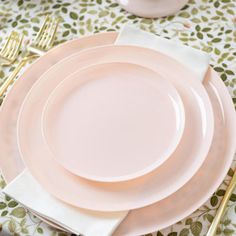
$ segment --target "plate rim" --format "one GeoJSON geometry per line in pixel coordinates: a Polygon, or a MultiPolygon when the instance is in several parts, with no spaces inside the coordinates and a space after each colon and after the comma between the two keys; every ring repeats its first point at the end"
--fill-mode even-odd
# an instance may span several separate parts
{"type": "MultiPolygon", "coordinates": [[[[145,55],[148,52],[155,55],[157,57],[166,58],[167,61],[170,61],[178,67],[189,73],[194,77],[193,73],[180,63],[170,57],[167,56],[162,53],[156,52],[151,49],[136,46],[124,45],[111,45],[107,46],[100,46],[85,50],[85,51],[73,54],[73,55],[62,60],[57,64],[57,68],[65,62],[63,61],[71,62],[71,59],[83,56],[84,55],[88,55],[92,52],[102,51],[106,48],[113,50],[118,50],[122,48],[124,51],[128,49],[145,51],[145,55]]],[[[210,101],[208,96],[205,90],[203,85],[201,83],[197,82],[192,78],[192,82],[191,83],[198,87],[202,90],[201,92],[205,99],[208,109],[207,111],[209,116],[208,127],[209,136],[207,140],[208,142],[204,149],[200,152],[203,152],[201,163],[198,167],[202,165],[209,150],[213,135],[213,131],[214,121],[213,113],[210,101]]],[[[132,209],[146,206],[152,204],[157,201],[159,201],[164,198],[178,190],[176,186],[181,187],[190,180],[193,175],[197,172],[197,168],[194,173],[188,173],[189,177],[185,177],[185,181],[180,181],[181,183],[176,184],[175,189],[171,191],[169,187],[168,193],[163,194],[157,197],[151,201],[145,201],[146,203],[141,206],[132,207],[132,209]]],[[[33,90],[40,84],[44,77],[40,76],[42,77],[34,84],[29,92],[26,97],[20,111],[17,127],[22,130],[18,129],[18,142],[20,142],[20,133],[23,129],[21,127],[22,118],[23,110],[25,107],[26,102],[29,98],[33,94],[33,90]]],[[[87,202],[85,207],[84,202],[82,207],[81,203],[78,205],[78,198],[75,203],[70,200],[70,204],[75,205],[75,206],[92,210],[103,211],[117,211],[129,209],[131,208],[130,206],[116,208],[113,204],[113,208],[112,210],[107,207],[102,207],[96,208],[87,202]]],[[[56,191],[58,198],[63,201],[68,202],[64,198],[65,196],[62,198],[58,191],[56,191]]],[[[22,144],[19,144],[19,147],[22,158],[24,155],[22,147],[22,144]]],[[[56,66],[49,69],[46,73],[47,74],[54,70],[55,70],[56,66]]],[[[46,189],[54,195],[52,191],[44,186],[45,190],[46,189]]],[[[183,86],[187,84],[182,82],[183,86]]],[[[27,165],[25,162],[27,160],[23,160],[27,167],[27,165]]]]}
{"type": "Polygon", "coordinates": [[[156,161],[139,171],[133,173],[115,177],[97,177],[93,175],[89,175],[82,172],[78,173],[73,167],[68,167],[55,158],[55,154],[57,157],[59,154],[54,153],[52,149],[51,151],[55,159],[54,160],[59,162],[63,167],[72,173],[86,179],[99,182],[110,182],[108,183],[126,181],[141,177],[153,171],[162,165],[166,161],[169,159],[175,150],[181,139],[184,131],[185,125],[185,111],[183,103],[181,98],[178,92],[174,86],[170,82],[165,79],[158,73],[151,69],[144,67],[140,65],[126,62],[108,62],[104,63],[97,63],[85,68],[79,69],[67,76],[57,84],[55,88],[52,88],[51,92],[46,101],[41,115],[41,131],[46,145],[50,148],[50,143],[49,138],[47,134],[47,128],[50,125],[46,125],[47,121],[46,119],[47,114],[52,107],[50,108],[55,100],[55,96],[58,96],[58,89],[61,90],[63,85],[64,87],[66,82],[70,84],[69,80],[75,80],[74,76],[84,74],[94,70],[100,69],[103,67],[109,67],[124,66],[130,69],[133,67],[146,71],[152,76],[158,77],[158,81],[165,80],[164,84],[172,90],[176,99],[176,104],[178,105],[178,109],[179,119],[181,120],[179,128],[174,138],[175,141],[171,145],[167,153],[163,156],[161,160],[156,161]]]}
{"type": "MultiPolygon", "coordinates": [[[[21,84],[25,84],[24,77],[25,76],[27,76],[30,71],[35,69],[35,65],[36,67],[38,63],[39,62],[45,58],[40,58],[32,64],[33,66],[27,69],[19,78],[14,84],[10,91],[7,94],[0,108],[3,113],[5,110],[9,110],[9,107],[12,103],[12,101],[14,97],[15,91],[20,90],[20,86],[21,84]]],[[[212,194],[223,180],[225,177],[233,159],[234,150],[232,149],[229,155],[230,157],[227,158],[228,162],[228,165],[224,167],[224,171],[221,172],[221,174],[212,186],[212,193],[204,194],[204,197],[196,204],[198,205],[192,208],[194,209],[188,209],[190,210],[186,213],[182,214],[182,216],[179,216],[179,220],[182,219],[190,214],[202,205],[207,200],[211,197],[212,194]]],[[[14,168],[16,169],[11,171],[11,169],[11,165],[7,164],[10,168],[6,169],[7,165],[2,169],[2,173],[5,178],[6,182],[9,182],[13,180],[18,174],[17,168],[14,168]]],[[[214,73],[217,79],[221,85],[223,90],[225,90],[226,96],[228,99],[229,104],[227,103],[230,109],[234,111],[234,107],[232,101],[232,99],[228,93],[227,89],[223,83],[220,79],[219,75],[215,72],[214,73]]],[[[45,54],[50,57],[52,53],[51,52],[57,51],[66,46],[70,44],[73,41],[69,41],[64,43],[57,46],[47,53],[45,54]]],[[[154,224],[153,226],[148,228],[145,232],[146,233],[157,230],[156,226],[154,224]]],[[[73,40],[74,44],[76,42],[80,44],[81,39],[86,39],[92,36],[84,36],[79,39],[77,39],[73,40]]],[[[111,32],[107,33],[98,33],[100,34],[114,36],[118,34],[114,32],[111,32]]],[[[175,223],[175,221],[170,221],[172,222],[167,223],[163,228],[175,223]]],[[[4,116],[0,115],[0,120],[2,120],[4,116]]],[[[1,125],[4,122],[0,122],[0,127],[1,125]]],[[[50,58],[51,60],[55,60],[55,57],[54,59],[50,58]]],[[[2,160],[6,162],[6,159],[2,160]]],[[[25,92],[24,97],[26,94],[25,92]]],[[[213,69],[210,70],[213,71],[213,69]]]]}

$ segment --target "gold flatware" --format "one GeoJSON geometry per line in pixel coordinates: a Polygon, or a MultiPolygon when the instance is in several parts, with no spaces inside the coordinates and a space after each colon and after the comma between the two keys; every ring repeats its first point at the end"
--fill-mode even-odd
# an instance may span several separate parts
{"type": "Polygon", "coordinates": [[[27,49],[29,53],[38,54],[38,55],[42,55],[52,47],[54,42],[57,29],[59,23],[59,19],[52,19],[51,17],[47,16],[34,41],[31,45],[29,45],[27,49]]]}
{"type": "Polygon", "coordinates": [[[22,44],[23,40],[23,35],[21,35],[18,33],[14,31],[13,31],[8,38],[7,41],[3,47],[0,52],[0,65],[3,66],[8,66],[14,63],[21,49],[22,44]]]}
{"type": "Polygon", "coordinates": [[[16,77],[20,71],[27,63],[28,62],[44,54],[48,50],[52,47],[55,39],[55,36],[59,22],[59,20],[57,19],[52,19],[51,17],[47,16],[33,43],[29,45],[26,49],[24,58],[22,60],[17,66],[6,80],[5,80],[0,89],[0,96],[2,96],[9,86],[13,81],[16,77]]]}
{"type": "Polygon", "coordinates": [[[228,187],[220,205],[218,209],[215,217],[208,231],[206,236],[214,236],[216,234],[217,228],[222,217],[225,212],[225,210],[227,206],[227,204],[236,186],[236,171],[235,171],[233,176],[228,187]]]}

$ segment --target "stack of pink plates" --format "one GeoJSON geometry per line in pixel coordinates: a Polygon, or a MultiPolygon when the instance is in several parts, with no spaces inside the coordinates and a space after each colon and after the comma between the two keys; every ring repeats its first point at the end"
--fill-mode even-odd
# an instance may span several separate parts
{"type": "Polygon", "coordinates": [[[79,208],[105,212],[130,210],[128,215],[113,235],[140,235],[164,228],[184,218],[203,204],[219,186],[230,166],[236,144],[236,127],[234,107],[226,88],[217,74],[210,67],[202,84],[190,70],[170,57],[149,49],[133,46],[119,46],[114,44],[117,33],[102,33],[62,44],[49,52],[34,63],[15,84],[6,97],[2,106],[0,121],[0,132],[8,135],[0,136],[0,163],[6,181],[11,181],[26,167],[40,184],[51,194],[62,201],[79,208]]]}

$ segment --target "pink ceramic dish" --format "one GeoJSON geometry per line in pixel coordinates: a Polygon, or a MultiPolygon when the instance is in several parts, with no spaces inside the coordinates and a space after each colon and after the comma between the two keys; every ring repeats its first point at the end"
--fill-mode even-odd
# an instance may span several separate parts
{"type": "Polygon", "coordinates": [[[173,14],[180,10],[183,6],[187,4],[188,0],[117,0],[117,1],[121,6],[123,8],[129,12],[142,17],[153,18],[161,17],[173,14]]]}
{"type": "Polygon", "coordinates": [[[66,57],[78,52],[78,51],[82,51],[95,46],[101,46],[106,45],[113,44],[117,37],[117,34],[113,32],[109,32],[107,33],[102,33],[82,38],[67,42],[62,45],[59,45],[51,50],[42,57],[41,57],[31,64],[28,70],[15,82],[13,87],[9,91],[3,103],[0,108],[1,110],[0,121],[3,123],[0,123],[0,132],[6,135],[0,135],[0,166],[3,172],[4,178],[9,181],[16,173],[20,174],[24,166],[22,160],[21,161],[19,150],[17,145],[16,130],[16,124],[18,117],[20,107],[26,95],[34,83],[38,80],[40,76],[52,66],[58,62],[66,57]],[[24,79],[25,77],[31,79],[24,79]],[[1,157],[5,157],[2,160],[1,157]],[[49,58],[45,60],[48,56],[49,58]],[[8,124],[7,126],[6,121],[8,124]]]}
{"type": "Polygon", "coordinates": [[[144,67],[127,63],[110,63],[92,66],[87,69],[77,71],[61,82],[55,89],[51,87],[52,92],[45,106],[42,122],[43,134],[50,150],[52,150],[53,156],[61,165],[76,175],[92,180],[106,182],[123,181],[139,177],[155,169],[168,159],[176,148],[183,134],[185,117],[183,104],[178,93],[171,83],[154,72],[144,67]]]}
{"type": "Polygon", "coordinates": [[[152,50],[133,46],[109,46],[95,48],[75,55],[60,62],[47,71],[33,87],[27,96],[22,107],[18,122],[18,138],[20,151],[26,165],[34,177],[41,183],[44,188],[58,198],[75,206],[93,210],[104,211],[117,211],[137,208],[151,204],[168,196],[184,185],[196,172],[204,161],[210,146],[212,138],[214,121],[210,102],[206,92],[203,86],[194,76],[192,72],[187,70],[183,65],[168,57],[152,50]],[[51,153],[45,144],[41,131],[41,116],[46,101],[51,92],[51,88],[55,86],[59,83],[67,76],[80,68],[82,69],[97,63],[120,62],[134,63],[154,70],[173,83],[180,95],[184,104],[186,116],[185,118],[186,122],[184,133],[178,148],[168,160],[156,170],[145,176],[132,180],[119,183],[100,183],[88,181],[70,173],[60,166],[53,158],[51,153]]]}
{"type": "MultiPolygon", "coordinates": [[[[146,234],[166,227],[186,217],[202,205],[213,193],[223,180],[231,164],[235,150],[236,134],[236,124],[234,107],[227,90],[217,73],[210,69],[204,81],[204,85],[211,100],[214,112],[215,120],[215,131],[212,145],[205,162],[193,178],[182,188],[168,198],[147,207],[131,211],[114,234],[117,236],[129,236],[146,234]]],[[[16,142],[16,119],[23,100],[33,83],[38,80],[40,75],[58,61],[69,55],[89,47],[113,43],[118,35],[115,33],[104,33],[86,37],[59,45],[38,60],[17,80],[5,99],[1,107],[0,126],[0,132],[3,134],[8,134],[7,139],[5,135],[0,135],[0,164],[2,172],[7,182],[12,181],[24,168],[18,149],[16,142]]],[[[55,227],[55,224],[49,223],[55,227]]]]}

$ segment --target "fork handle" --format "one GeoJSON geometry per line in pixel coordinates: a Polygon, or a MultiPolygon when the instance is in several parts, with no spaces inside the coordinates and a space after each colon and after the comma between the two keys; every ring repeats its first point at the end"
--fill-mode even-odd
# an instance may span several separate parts
{"type": "Polygon", "coordinates": [[[228,187],[220,205],[218,209],[215,217],[208,231],[206,236],[214,236],[216,233],[218,225],[224,213],[227,206],[227,204],[236,186],[236,171],[235,171],[230,183],[228,187]]]}
{"type": "Polygon", "coordinates": [[[9,86],[13,81],[16,77],[20,71],[25,65],[28,61],[37,57],[39,56],[35,55],[32,55],[34,56],[29,56],[24,58],[17,66],[10,75],[4,82],[1,86],[0,89],[0,96],[2,96],[9,86]]]}

